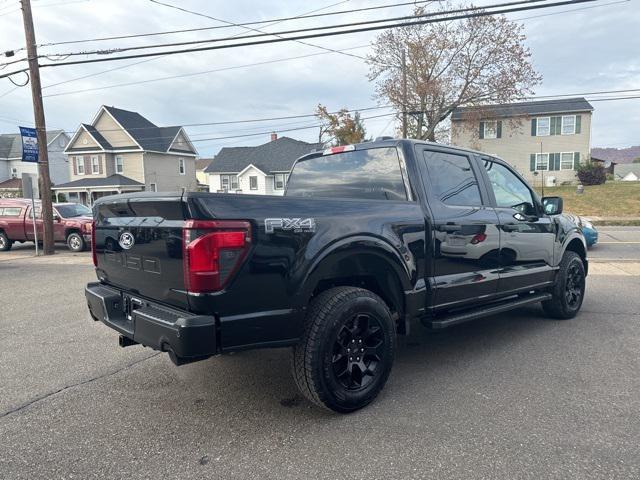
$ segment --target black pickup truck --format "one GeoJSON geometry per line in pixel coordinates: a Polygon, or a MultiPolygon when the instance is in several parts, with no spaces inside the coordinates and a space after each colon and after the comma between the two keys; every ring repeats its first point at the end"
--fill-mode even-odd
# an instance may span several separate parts
{"type": "Polygon", "coordinates": [[[557,197],[539,198],[515,170],[502,160],[482,153],[418,141],[384,140],[315,152],[296,160],[283,197],[213,193],[141,193],[110,196],[98,200],[94,205],[93,255],[98,281],[85,287],[91,316],[119,332],[121,347],[138,344],[167,352],[177,365],[239,350],[266,347],[293,347],[292,362],[293,376],[302,393],[318,405],[340,412],[350,412],[369,404],[383,388],[392,367],[397,335],[406,335],[416,319],[432,330],[539,302],[548,316],[561,320],[574,317],[582,305],[588,265],[584,238],[577,226],[561,215],[563,201],[557,197]]]}

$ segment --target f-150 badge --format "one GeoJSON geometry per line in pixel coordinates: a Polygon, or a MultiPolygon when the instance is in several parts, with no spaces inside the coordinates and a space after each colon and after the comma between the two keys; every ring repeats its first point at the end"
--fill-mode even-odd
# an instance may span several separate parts
{"type": "Polygon", "coordinates": [[[315,219],[311,218],[266,218],[264,221],[266,233],[273,233],[277,228],[286,231],[292,231],[296,233],[305,232],[315,232],[316,228],[316,224],[315,219]]]}

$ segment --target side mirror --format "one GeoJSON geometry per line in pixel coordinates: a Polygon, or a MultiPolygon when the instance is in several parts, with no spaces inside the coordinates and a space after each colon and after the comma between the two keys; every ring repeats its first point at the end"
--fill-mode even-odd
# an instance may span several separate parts
{"type": "Polygon", "coordinates": [[[56,213],[54,213],[53,216],[53,221],[56,222],[60,222],[60,218],[58,214],[56,213]]]}
{"type": "Polygon", "coordinates": [[[543,197],[542,202],[545,214],[550,215],[557,215],[563,212],[563,199],[560,197],[543,197]]]}

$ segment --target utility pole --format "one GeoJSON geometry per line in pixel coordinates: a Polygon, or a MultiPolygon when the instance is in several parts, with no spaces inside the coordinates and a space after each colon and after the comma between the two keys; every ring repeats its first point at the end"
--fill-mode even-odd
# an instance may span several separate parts
{"type": "Polygon", "coordinates": [[[43,255],[54,255],[53,228],[53,216],[47,145],[45,117],[43,105],[36,42],[30,0],[20,0],[23,17],[26,45],[35,122],[39,152],[38,158],[39,188],[42,204],[43,234],[43,255]]]}
{"type": "Polygon", "coordinates": [[[402,121],[402,132],[403,138],[407,139],[408,131],[407,108],[407,77],[406,52],[403,46],[402,55],[402,96],[403,100],[402,121]]]}

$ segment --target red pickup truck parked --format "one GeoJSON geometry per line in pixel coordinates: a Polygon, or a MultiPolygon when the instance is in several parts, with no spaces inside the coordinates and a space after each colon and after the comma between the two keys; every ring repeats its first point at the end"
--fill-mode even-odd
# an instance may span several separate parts
{"type": "MultiPolygon", "coordinates": [[[[72,203],[58,203],[53,205],[54,221],[54,242],[65,242],[70,250],[77,252],[83,251],[91,243],[92,213],[90,209],[84,205],[72,203]]],[[[0,199],[0,251],[10,250],[14,242],[34,241],[34,233],[31,200],[25,199],[0,199]]],[[[36,218],[36,226],[39,243],[43,237],[43,226],[41,210],[41,204],[38,200],[35,204],[36,218]]]]}

